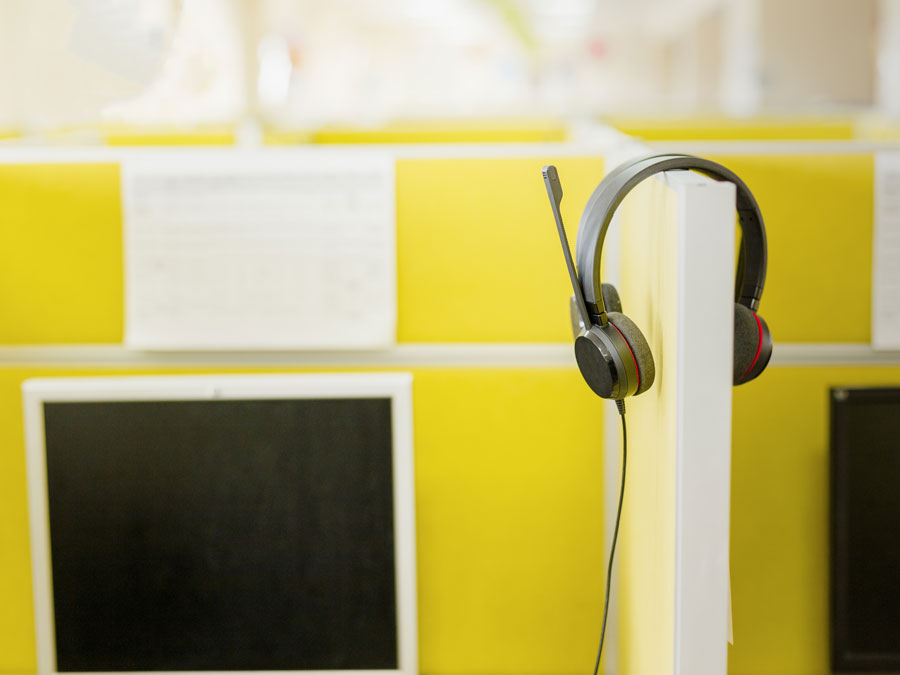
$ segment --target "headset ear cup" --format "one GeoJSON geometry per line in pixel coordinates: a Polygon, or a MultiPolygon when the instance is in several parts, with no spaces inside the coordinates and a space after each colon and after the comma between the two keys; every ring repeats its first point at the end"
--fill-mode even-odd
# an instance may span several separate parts
{"type": "Polygon", "coordinates": [[[635,395],[640,394],[649,389],[655,380],[655,365],[651,351],[646,339],[633,321],[623,314],[616,312],[608,312],[607,317],[609,321],[622,335],[629,346],[637,366],[639,382],[635,395]]]}
{"type": "Polygon", "coordinates": [[[762,372],[771,354],[772,341],[765,322],[755,313],[744,305],[736,303],[734,318],[734,348],[733,371],[733,384],[737,385],[749,381],[762,372]]]}
{"type": "Polygon", "coordinates": [[[747,374],[741,379],[741,384],[748,382],[756,378],[765,370],[772,355],[773,349],[773,342],[772,337],[766,322],[763,317],[757,314],[762,331],[762,335],[759,355],[747,374]]]}
{"type": "Polygon", "coordinates": [[[622,312],[622,306],[619,294],[614,285],[610,283],[601,283],[601,291],[605,307],[607,312],[622,312]]]}

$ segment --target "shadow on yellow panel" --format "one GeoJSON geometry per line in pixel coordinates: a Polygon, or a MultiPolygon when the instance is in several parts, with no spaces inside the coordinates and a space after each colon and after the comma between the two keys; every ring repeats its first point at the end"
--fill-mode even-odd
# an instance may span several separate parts
{"type": "MultiPolygon", "coordinates": [[[[415,442],[420,669],[432,673],[535,673],[583,671],[592,660],[600,621],[599,610],[603,592],[601,402],[591,394],[574,369],[414,369],[414,438],[415,442]],[[584,427],[573,420],[591,420],[594,443],[584,443],[584,427]]],[[[0,534],[0,666],[0,671],[34,672],[35,666],[20,385],[28,377],[161,373],[147,370],[99,369],[6,368],[0,371],[0,534]]]]}
{"type": "Polygon", "coordinates": [[[648,180],[638,186],[621,210],[622,244],[622,305],[636,325],[641,326],[656,363],[656,378],[652,388],[640,396],[628,399],[629,447],[627,486],[620,531],[621,553],[618,562],[619,595],[618,672],[624,674],[672,673],[675,666],[675,589],[676,532],[674,508],[676,501],[676,476],[675,453],[677,436],[678,380],[677,364],[678,300],[678,212],[681,207],[675,191],[660,180],[648,180]]]}

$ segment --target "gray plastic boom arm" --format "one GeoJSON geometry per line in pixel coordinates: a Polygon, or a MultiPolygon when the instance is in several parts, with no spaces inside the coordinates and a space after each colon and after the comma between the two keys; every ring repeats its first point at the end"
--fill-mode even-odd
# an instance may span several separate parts
{"type": "Polygon", "coordinates": [[[575,298],[576,305],[585,329],[589,328],[592,324],[585,301],[582,289],[573,261],[567,237],[560,212],[559,207],[563,194],[556,166],[549,165],[542,168],[542,173],[556,223],[558,232],[575,298]]]}

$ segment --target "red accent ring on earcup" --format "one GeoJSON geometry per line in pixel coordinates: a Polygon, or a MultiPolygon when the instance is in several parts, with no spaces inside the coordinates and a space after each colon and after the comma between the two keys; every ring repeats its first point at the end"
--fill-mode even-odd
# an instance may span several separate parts
{"type": "Polygon", "coordinates": [[[758,329],[758,342],[755,357],[750,365],[740,378],[743,379],[752,371],[758,360],[761,352],[763,340],[763,331],[762,324],[758,315],[754,311],[753,316],[756,321],[758,329]]]}
{"type": "Polygon", "coordinates": [[[631,346],[621,330],[610,321],[609,324],[613,327],[621,337],[628,349],[634,364],[637,380],[635,388],[635,391],[639,390],[640,386],[640,371],[638,367],[637,360],[631,346]]]}
{"type": "MultiPolygon", "coordinates": [[[[655,378],[655,366],[651,350],[646,338],[635,323],[626,315],[615,312],[609,312],[607,316],[609,324],[613,326],[613,330],[606,329],[608,333],[616,336],[616,343],[620,344],[619,339],[624,340],[635,367],[635,376],[628,375],[629,385],[626,389],[633,395],[639,395],[651,387],[655,378]]],[[[618,350],[620,362],[627,362],[628,356],[620,346],[618,350]]],[[[626,370],[632,369],[629,364],[626,370]]]]}

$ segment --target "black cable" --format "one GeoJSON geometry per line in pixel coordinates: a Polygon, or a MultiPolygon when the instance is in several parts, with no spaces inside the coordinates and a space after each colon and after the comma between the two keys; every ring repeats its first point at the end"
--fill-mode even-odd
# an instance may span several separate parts
{"type": "Polygon", "coordinates": [[[627,454],[627,432],[625,420],[625,402],[620,400],[616,402],[622,422],[623,449],[622,454],[622,471],[618,506],[607,571],[605,599],[599,648],[594,670],[594,675],[598,674],[606,630],[611,586],[611,578],[614,558],[624,496],[627,454]]]}

